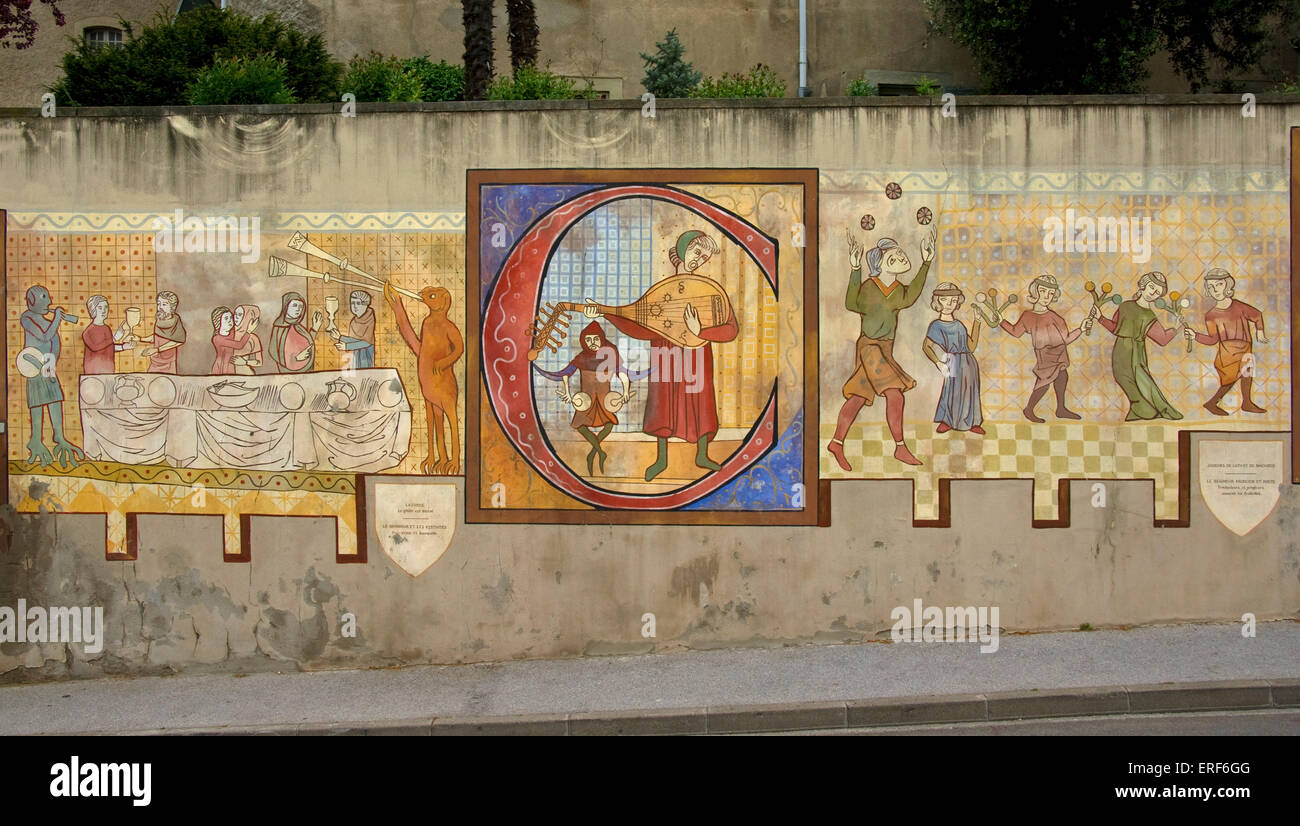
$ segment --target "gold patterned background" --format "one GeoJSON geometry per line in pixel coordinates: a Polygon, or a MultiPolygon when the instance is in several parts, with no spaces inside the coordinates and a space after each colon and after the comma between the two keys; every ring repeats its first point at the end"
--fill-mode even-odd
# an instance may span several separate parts
{"type": "MultiPolygon", "coordinates": [[[[24,335],[19,320],[26,308],[25,293],[29,286],[41,284],[49,290],[54,308],[60,306],[80,319],[79,325],[64,324],[61,328],[62,351],[57,363],[57,373],[65,398],[64,410],[65,432],[74,445],[81,445],[80,420],[76,413],[77,391],[84,347],[80,337],[88,321],[85,303],[90,296],[102,294],[110,301],[110,327],[121,323],[125,307],[141,307],[142,319],[137,335],[152,328],[157,287],[152,233],[64,232],[30,230],[8,230],[6,253],[7,298],[6,315],[7,373],[9,384],[9,459],[25,460],[31,432],[22,379],[12,368],[14,356],[23,348],[24,335]]],[[[117,354],[117,372],[147,370],[148,360],[138,356],[134,350],[117,354]]],[[[47,421],[46,443],[51,442],[47,421]]]]}
{"type": "MultiPolygon", "coordinates": [[[[1035,516],[1055,516],[1055,483],[1060,476],[1156,479],[1156,517],[1176,517],[1177,434],[1180,429],[1283,430],[1290,429],[1290,308],[1288,194],[1284,184],[1244,179],[1238,192],[1223,194],[1194,174],[1141,181],[1132,176],[1046,176],[1032,183],[1004,178],[985,192],[970,192],[971,183],[934,175],[845,172],[823,173],[821,211],[821,474],[829,478],[909,478],[915,480],[917,518],[937,516],[937,478],[1035,478],[1035,516]],[[1270,343],[1255,343],[1255,400],[1269,411],[1258,415],[1238,412],[1239,385],[1224,400],[1230,417],[1213,416],[1201,406],[1219,385],[1213,366],[1214,348],[1197,345],[1188,353],[1181,335],[1166,347],[1148,343],[1150,369],[1163,391],[1185,419],[1124,424],[1129,402],[1113,380],[1110,361],[1115,338],[1100,325],[1071,345],[1067,405],[1083,416],[1082,425],[1054,418],[1055,396],[1049,391],[1036,410],[1048,422],[1030,425],[1021,412],[1033,385],[1034,354],[1028,340],[985,328],[975,353],[980,371],[986,439],[970,434],[934,434],[933,417],[943,377],[921,351],[926,328],[937,314],[929,308],[931,292],[942,281],[956,282],[969,299],[956,317],[972,327],[974,292],[994,287],[1002,297],[1017,293],[1021,302],[1006,312],[1012,322],[1026,305],[1028,282],[1046,272],[1060,281],[1064,294],[1053,307],[1073,329],[1086,317],[1092,303],[1084,282],[1111,282],[1122,299],[1132,298],[1139,275],[1156,269],[1193,302],[1183,313],[1194,328],[1204,330],[1204,314],[1213,304],[1203,296],[1202,275],[1214,266],[1226,269],[1236,277],[1236,298],[1262,310],[1270,343]],[[890,442],[881,403],[863,409],[845,442],[854,470],[844,473],[825,451],[842,401],[841,387],[851,371],[859,317],[842,306],[849,270],[845,232],[851,232],[869,248],[881,237],[895,237],[918,267],[920,238],[937,229],[938,253],[920,301],[901,313],[894,354],[919,385],[906,395],[906,436],[924,465],[916,470],[880,454],[876,442],[890,442]],[[1133,261],[1142,250],[1065,252],[1044,249],[1044,221],[1066,217],[1069,209],[1078,217],[1150,220],[1150,261],[1133,261]],[[904,181],[902,197],[890,200],[883,191],[890,180],[904,181]],[[915,212],[923,206],[935,213],[931,226],[919,225],[915,212]],[[1161,185],[1173,191],[1132,192],[1134,181],[1151,189],[1161,185]],[[1129,456],[1161,456],[1161,460],[1131,462],[1116,452],[1129,456]],[[876,219],[873,232],[861,228],[864,214],[876,219]],[[1097,455],[1087,466],[1067,457],[1097,455]]],[[[1175,324],[1172,314],[1157,310],[1157,318],[1166,328],[1175,324]]]]}
{"type": "MultiPolygon", "coordinates": [[[[291,233],[264,233],[259,262],[242,266],[232,284],[229,271],[192,270],[189,255],[155,254],[151,232],[77,232],[18,228],[6,232],[6,336],[10,364],[24,343],[19,318],[25,310],[25,291],[36,283],[49,289],[53,304],[79,317],[79,325],[63,324],[57,374],[64,391],[64,433],[73,444],[82,444],[77,391],[84,350],[80,335],[88,323],[85,300],[98,293],[110,300],[109,327],[120,325],[127,307],[139,307],[142,312],[136,335],[152,333],[158,289],[175,290],[181,297],[188,337],[182,352],[191,363],[205,364],[211,360],[211,325],[205,318],[214,306],[258,303],[263,313],[257,333],[263,344],[265,364],[270,365],[267,349],[281,293],[294,289],[307,296],[310,309],[322,309],[325,294],[340,297],[339,328],[347,334],[349,287],[311,279],[266,279],[266,256],[277,255],[317,271],[338,274],[331,264],[287,248],[291,233]]],[[[459,329],[464,327],[464,237],[462,232],[347,232],[308,232],[308,238],[326,252],[349,257],[357,267],[415,292],[429,283],[449,288],[454,298],[449,316],[459,329]]],[[[417,473],[428,452],[426,417],[416,373],[416,358],[399,335],[392,313],[380,293],[371,293],[376,316],[376,364],[398,369],[412,407],[412,435],[409,455],[390,473],[417,473]]],[[[24,462],[31,433],[22,377],[9,368],[9,461],[24,462]]],[[[341,356],[324,333],[317,341],[316,370],[339,369],[341,356]]],[[[149,363],[137,349],[116,354],[117,372],[146,371],[149,363]]],[[[458,398],[459,443],[464,443],[464,357],[454,368],[461,391],[458,398]]],[[[403,298],[416,333],[426,312],[419,301],[403,298]]],[[[83,216],[93,224],[104,216],[83,216]]],[[[52,441],[46,422],[46,444],[52,441]]]]}

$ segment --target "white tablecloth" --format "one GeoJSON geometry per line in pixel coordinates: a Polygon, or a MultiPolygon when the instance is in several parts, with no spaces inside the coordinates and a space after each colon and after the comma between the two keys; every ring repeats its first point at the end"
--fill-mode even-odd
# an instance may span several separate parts
{"type": "Polygon", "coordinates": [[[223,467],[256,470],[328,470],[346,472],[374,472],[397,466],[409,449],[411,409],[400,379],[394,368],[374,368],[287,375],[247,376],[184,376],[143,373],[81,376],[80,405],[84,449],[89,459],[135,464],[169,464],[180,467],[223,467]]]}

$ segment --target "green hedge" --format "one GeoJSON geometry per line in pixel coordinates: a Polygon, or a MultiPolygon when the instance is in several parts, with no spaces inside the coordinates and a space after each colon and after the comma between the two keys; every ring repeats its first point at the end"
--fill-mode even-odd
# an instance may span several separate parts
{"type": "Polygon", "coordinates": [[[846,96],[877,96],[879,93],[878,86],[868,81],[864,75],[849,82],[845,90],[846,96]]]}
{"type": "Polygon", "coordinates": [[[690,96],[696,98],[777,98],[786,96],[786,84],[773,69],[761,63],[756,65],[747,72],[735,74],[724,73],[720,79],[707,78],[691,91],[690,96]]]}
{"type": "Polygon", "coordinates": [[[534,100],[588,98],[595,96],[590,88],[578,89],[575,82],[549,71],[532,65],[523,65],[512,74],[499,77],[488,87],[487,100],[534,100]]]}
{"type": "Polygon", "coordinates": [[[294,103],[295,99],[286,82],[286,62],[264,54],[253,58],[233,58],[221,60],[200,71],[196,79],[186,90],[187,102],[193,105],[261,104],[283,104],[294,103]]]}
{"type": "Polygon", "coordinates": [[[463,66],[443,62],[433,63],[428,56],[399,58],[372,52],[367,55],[354,57],[349,63],[340,85],[341,92],[355,94],[358,102],[388,101],[453,101],[463,99],[465,87],[465,72],[463,66]]]}
{"type": "Polygon", "coordinates": [[[64,75],[51,89],[61,105],[171,105],[188,103],[188,90],[199,78],[200,73],[220,61],[249,60],[265,56],[283,62],[285,84],[292,97],[299,102],[338,101],[342,66],[329,55],[321,35],[304,34],[271,14],[257,19],[228,10],[205,8],[180,15],[174,20],[161,11],[153,24],[136,34],[125,20],[120,22],[128,35],[121,47],[104,47],[87,42],[84,36],[72,39],[73,48],[60,60],[64,75]]]}

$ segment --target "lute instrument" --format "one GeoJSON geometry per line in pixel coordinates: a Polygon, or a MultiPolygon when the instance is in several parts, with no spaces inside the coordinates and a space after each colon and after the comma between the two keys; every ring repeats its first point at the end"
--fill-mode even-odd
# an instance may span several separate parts
{"type": "MultiPolygon", "coordinates": [[[[723,325],[731,318],[731,306],[724,288],[712,279],[696,274],[670,276],[655,284],[634,303],[621,306],[594,304],[602,315],[619,317],[633,321],[678,346],[694,348],[708,343],[688,330],[684,317],[687,306],[693,307],[698,315],[701,329],[723,325]]],[[[565,338],[571,312],[582,312],[587,305],[583,303],[563,302],[553,305],[548,302],[527,330],[532,340],[528,353],[529,361],[535,360],[545,348],[555,353],[565,338]]]]}

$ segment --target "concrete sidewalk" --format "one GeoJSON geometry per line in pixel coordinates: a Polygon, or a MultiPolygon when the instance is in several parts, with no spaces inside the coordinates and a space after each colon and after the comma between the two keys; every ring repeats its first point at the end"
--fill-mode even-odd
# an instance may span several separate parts
{"type": "Polygon", "coordinates": [[[1162,711],[1300,707],[1300,622],[1261,623],[1257,638],[1242,638],[1239,625],[1192,625],[1108,631],[1002,636],[997,653],[979,654],[979,644],[929,643],[834,645],[398,669],[103,679],[0,687],[0,734],[211,732],[246,733],[581,733],[722,732],[813,729],[1162,711]]]}

